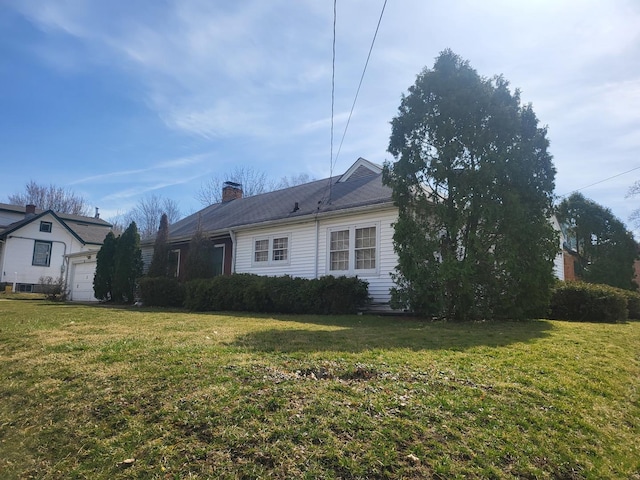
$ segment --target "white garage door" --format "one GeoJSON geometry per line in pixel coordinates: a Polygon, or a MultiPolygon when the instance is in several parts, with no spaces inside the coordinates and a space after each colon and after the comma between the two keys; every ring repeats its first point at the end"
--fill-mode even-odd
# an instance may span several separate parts
{"type": "Polygon", "coordinates": [[[93,286],[93,282],[96,266],[96,262],[88,262],[86,263],[72,264],[71,267],[72,270],[71,275],[70,294],[72,301],[97,301],[94,295],[93,286]]]}

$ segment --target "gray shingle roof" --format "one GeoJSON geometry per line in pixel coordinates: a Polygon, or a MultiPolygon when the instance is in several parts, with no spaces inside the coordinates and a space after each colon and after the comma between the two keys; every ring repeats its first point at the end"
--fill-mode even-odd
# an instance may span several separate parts
{"type": "Polygon", "coordinates": [[[196,231],[199,221],[203,232],[212,233],[245,226],[339,211],[372,205],[392,202],[391,189],[382,184],[382,174],[363,175],[359,171],[359,175],[351,177],[346,181],[339,181],[342,176],[337,176],[262,194],[212,205],[171,225],[170,230],[170,239],[189,237],[196,231]]]}
{"type": "MultiPolygon", "coordinates": [[[[27,224],[40,218],[49,213],[55,217],[73,234],[81,241],[86,244],[92,244],[101,245],[105,237],[112,225],[104,220],[98,218],[67,214],[57,213],[50,210],[46,210],[36,209],[35,215],[31,215],[21,219],[11,224],[0,230],[0,239],[27,224]]],[[[0,204],[0,210],[4,210],[24,214],[27,209],[24,207],[6,204],[0,204]]]]}

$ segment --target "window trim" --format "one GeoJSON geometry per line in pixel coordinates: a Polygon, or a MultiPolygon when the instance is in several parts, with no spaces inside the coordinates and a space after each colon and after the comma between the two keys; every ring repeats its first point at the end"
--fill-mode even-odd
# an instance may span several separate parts
{"type": "Polygon", "coordinates": [[[176,254],[176,260],[175,271],[173,272],[174,278],[179,278],[180,272],[180,267],[181,251],[178,247],[177,249],[171,249],[169,252],[170,256],[172,254],[176,254]]]}
{"type": "MultiPolygon", "coordinates": [[[[258,268],[263,267],[285,266],[290,265],[291,253],[291,233],[277,233],[279,234],[261,235],[252,237],[252,244],[251,265],[258,268]],[[280,260],[275,260],[274,255],[277,250],[285,250],[280,248],[274,250],[274,240],[287,239],[286,254],[286,259],[280,260]],[[267,241],[267,260],[263,261],[256,261],[256,243],[260,241],[267,241]]],[[[266,250],[258,250],[262,252],[266,250]]]]}
{"type": "Polygon", "coordinates": [[[222,248],[222,255],[221,270],[220,275],[224,275],[225,273],[225,265],[226,245],[223,243],[218,243],[213,245],[213,250],[222,248]]]}
{"type": "Polygon", "coordinates": [[[54,242],[48,241],[38,240],[34,240],[34,245],[32,257],[32,266],[43,267],[50,267],[52,252],[52,243],[54,242]],[[46,263],[36,263],[36,252],[39,244],[44,245],[48,245],[48,254],[46,259],[46,263]]]}
{"type": "Polygon", "coordinates": [[[379,274],[380,268],[380,222],[367,222],[369,223],[340,225],[328,227],[326,235],[326,275],[347,275],[351,276],[360,275],[365,276],[379,274]],[[369,269],[357,269],[355,265],[356,249],[356,230],[365,229],[368,228],[375,228],[375,252],[374,254],[375,268],[369,269]],[[348,262],[348,270],[331,270],[331,234],[338,231],[349,231],[348,262]]]}
{"type": "Polygon", "coordinates": [[[47,233],[51,233],[52,231],[52,222],[46,221],[40,221],[39,231],[42,232],[47,233]],[[44,227],[48,227],[48,229],[46,228],[42,228],[44,227]]]}

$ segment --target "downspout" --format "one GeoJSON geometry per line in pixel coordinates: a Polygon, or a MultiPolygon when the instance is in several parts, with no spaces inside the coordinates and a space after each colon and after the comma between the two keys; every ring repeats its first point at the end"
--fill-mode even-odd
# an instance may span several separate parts
{"type": "MultiPolygon", "coordinates": [[[[66,282],[68,275],[68,268],[65,267],[65,259],[68,263],[68,259],[66,259],[66,255],[67,245],[64,241],[56,240],[47,240],[48,242],[55,243],[59,243],[63,244],[64,248],[63,255],[62,254],[63,259],[61,275],[62,277],[62,273],[65,273],[65,285],[66,287],[66,282]]],[[[14,235],[9,235],[8,239],[9,238],[13,238],[30,240],[39,241],[44,241],[44,240],[31,237],[26,237],[14,235]]]]}
{"type": "Polygon", "coordinates": [[[314,274],[314,278],[317,279],[318,277],[319,267],[318,263],[319,259],[319,222],[316,216],[315,223],[315,243],[314,274]]]}
{"type": "Polygon", "coordinates": [[[231,239],[232,245],[232,251],[231,270],[231,274],[235,273],[236,267],[236,237],[235,232],[231,229],[229,229],[229,234],[231,239]]]}

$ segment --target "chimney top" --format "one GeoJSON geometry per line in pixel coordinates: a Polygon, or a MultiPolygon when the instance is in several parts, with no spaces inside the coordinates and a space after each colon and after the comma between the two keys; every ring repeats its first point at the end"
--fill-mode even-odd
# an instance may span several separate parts
{"type": "Polygon", "coordinates": [[[94,217],[95,219],[99,219],[99,208],[97,207],[95,207],[95,215],[94,217]]]}
{"type": "Polygon", "coordinates": [[[34,204],[27,204],[25,208],[25,216],[28,216],[35,215],[35,211],[36,207],[34,204]]]}
{"type": "Polygon", "coordinates": [[[241,199],[243,196],[242,184],[229,181],[225,181],[223,185],[222,194],[222,202],[224,203],[233,200],[237,199],[241,199]]]}

